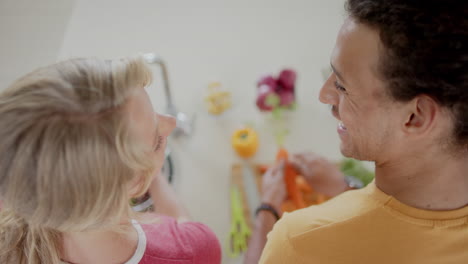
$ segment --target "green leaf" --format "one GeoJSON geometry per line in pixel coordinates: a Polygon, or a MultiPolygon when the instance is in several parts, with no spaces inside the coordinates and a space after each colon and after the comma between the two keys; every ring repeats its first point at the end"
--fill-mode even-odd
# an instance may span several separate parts
{"type": "Polygon", "coordinates": [[[366,185],[368,184],[374,179],[375,175],[373,172],[364,167],[364,166],[361,161],[355,160],[356,159],[347,158],[342,161],[341,164],[340,168],[342,172],[346,175],[350,175],[355,177],[359,179],[366,185]]]}
{"type": "Polygon", "coordinates": [[[280,103],[280,97],[277,95],[273,93],[272,93],[268,95],[267,96],[265,99],[265,104],[270,107],[276,108],[280,103]]]}
{"type": "Polygon", "coordinates": [[[272,111],[273,118],[279,120],[283,117],[282,116],[283,111],[281,107],[275,107],[272,111]]]}

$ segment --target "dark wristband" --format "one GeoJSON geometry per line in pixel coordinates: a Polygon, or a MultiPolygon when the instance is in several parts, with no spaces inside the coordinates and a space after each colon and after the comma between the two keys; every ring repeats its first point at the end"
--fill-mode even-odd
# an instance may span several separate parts
{"type": "Polygon", "coordinates": [[[272,206],[266,203],[262,203],[256,210],[255,214],[256,216],[258,215],[260,211],[268,211],[273,214],[277,221],[280,217],[279,214],[276,209],[272,206]]]}

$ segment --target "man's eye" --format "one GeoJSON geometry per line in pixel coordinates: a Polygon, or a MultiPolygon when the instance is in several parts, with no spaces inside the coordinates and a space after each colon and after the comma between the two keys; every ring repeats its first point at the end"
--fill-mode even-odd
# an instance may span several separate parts
{"type": "Polygon", "coordinates": [[[336,81],[335,80],[334,84],[337,90],[341,91],[346,92],[346,89],[342,86],[336,81]]]}

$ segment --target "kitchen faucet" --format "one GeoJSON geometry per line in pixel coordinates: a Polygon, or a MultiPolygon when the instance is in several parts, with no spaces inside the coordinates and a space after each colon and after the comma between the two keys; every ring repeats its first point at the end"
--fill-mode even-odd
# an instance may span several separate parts
{"type": "Polygon", "coordinates": [[[167,107],[166,113],[176,118],[177,125],[173,132],[174,137],[188,136],[192,134],[194,125],[194,118],[190,118],[184,113],[178,111],[173,102],[172,97],[169,80],[167,67],[166,64],[162,58],[154,53],[147,53],[143,55],[143,56],[147,63],[152,64],[156,64],[160,67],[163,80],[164,90],[166,99],[167,107]]]}

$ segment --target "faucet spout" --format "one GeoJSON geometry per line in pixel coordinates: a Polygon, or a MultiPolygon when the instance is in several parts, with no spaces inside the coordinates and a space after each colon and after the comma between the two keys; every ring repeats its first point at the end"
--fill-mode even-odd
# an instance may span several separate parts
{"type": "Polygon", "coordinates": [[[190,118],[185,114],[178,111],[173,102],[170,84],[169,80],[167,67],[165,61],[159,56],[154,53],[147,53],[142,56],[148,64],[157,64],[160,68],[162,77],[167,106],[167,114],[168,114],[176,118],[177,125],[173,133],[175,137],[179,137],[183,135],[188,136],[192,134],[193,130],[194,122],[194,118],[190,118]]]}
{"type": "Polygon", "coordinates": [[[162,58],[154,53],[148,53],[143,55],[143,56],[147,63],[152,64],[158,64],[161,70],[161,76],[162,74],[164,88],[166,99],[167,107],[168,109],[173,108],[173,103],[172,96],[168,74],[167,68],[166,64],[162,58]]]}

